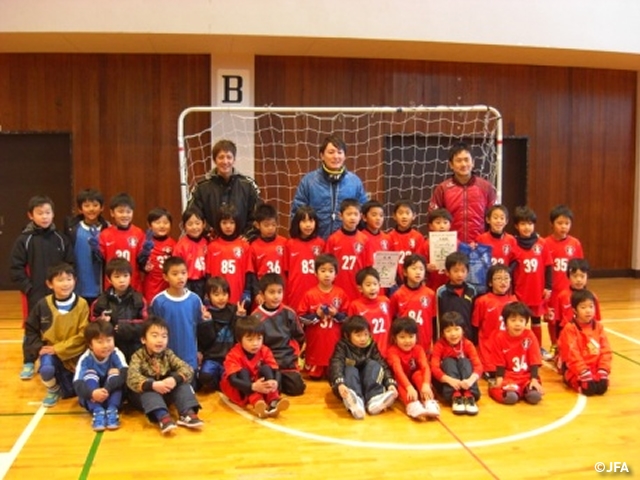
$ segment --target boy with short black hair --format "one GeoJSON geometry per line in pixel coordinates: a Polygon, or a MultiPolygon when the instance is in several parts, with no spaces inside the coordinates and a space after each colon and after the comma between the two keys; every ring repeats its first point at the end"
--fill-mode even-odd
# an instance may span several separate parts
{"type": "Polygon", "coordinates": [[[163,264],[166,259],[172,256],[176,241],[170,236],[172,224],[172,215],[167,209],[160,207],[152,208],[147,217],[147,221],[148,229],[146,235],[146,239],[139,257],[139,263],[144,272],[142,284],[142,292],[146,302],[150,303],[156,295],[168,287],[166,280],[164,281],[163,264]],[[149,240],[151,244],[149,249],[149,240]]]}
{"type": "Polygon", "coordinates": [[[361,230],[367,237],[367,253],[366,266],[374,266],[375,254],[379,252],[391,251],[391,243],[388,234],[382,230],[384,223],[384,206],[378,200],[369,200],[361,206],[362,220],[364,224],[361,230]]]}
{"type": "Polygon", "coordinates": [[[516,241],[513,235],[504,232],[509,220],[509,214],[508,209],[503,205],[497,204],[490,207],[487,211],[485,217],[485,221],[488,226],[488,230],[481,234],[476,239],[476,243],[486,245],[491,247],[491,261],[492,265],[501,264],[509,266],[511,264],[513,253],[516,247],[516,241]]]}
{"type": "MultiPolygon", "coordinates": [[[[567,265],[567,276],[569,280],[569,287],[558,294],[557,302],[554,308],[557,320],[556,324],[558,328],[558,338],[563,327],[574,319],[575,312],[571,303],[571,298],[574,292],[587,289],[588,280],[590,269],[589,262],[585,259],[570,259],[567,265]]],[[[592,292],[594,298],[595,312],[594,319],[599,322],[602,318],[599,302],[597,296],[592,292]]]]}
{"type": "Polygon", "coordinates": [[[402,282],[403,276],[403,262],[405,257],[422,251],[424,239],[423,235],[413,226],[416,216],[416,208],[414,202],[409,199],[400,199],[394,203],[392,217],[395,223],[395,227],[388,232],[392,252],[393,251],[402,253],[398,265],[398,277],[402,282]]]}
{"type": "MultiPolygon", "coordinates": [[[[474,331],[471,325],[471,320],[474,302],[477,295],[475,287],[466,281],[469,269],[469,259],[465,254],[458,252],[453,252],[446,257],[445,262],[445,269],[449,280],[436,291],[438,309],[438,313],[437,317],[438,323],[444,314],[450,312],[456,312],[460,314],[464,320],[465,336],[475,344],[478,342],[474,331]]],[[[440,331],[439,324],[434,326],[434,331],[440,331]]]]}
{"type": "MultiPolygon", "coordinates": [[[[447,283],[448,277],[446,270],[439,270],[437,265],[431,262],[430,255],[430,244],[429,235],[426,236],[419,252],[425,259],[427,263],[427,269],[426,282],[427,286],[435,292],[443,285],[447,283]]],[[[439,208],[429,212],[427,217],[428,227],[430,232],[445,232],[450,231],[452,218],[450,213],[445,208],[439,208]]]]}

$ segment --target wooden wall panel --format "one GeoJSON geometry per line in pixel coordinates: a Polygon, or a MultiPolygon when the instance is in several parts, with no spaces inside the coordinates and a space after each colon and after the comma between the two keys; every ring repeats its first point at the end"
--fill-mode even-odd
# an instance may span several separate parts
{"type": "Polygon", "coordinates": [[[370,60],[334,58],[256,57],[255,105],[298,106],[351,106],[460,105],[488,104],[500,109],[504,118],[505,136],[529,137],[528,178],[528,201],[538,214],[538,231],[545,235],[549,233],[548,213],[555,204],[566,203],[574,210],[575,218],[573,233],[582,240],[594,269],[626,272],[631,266],[632,217],[634,196],[636,72],[625,71],[548,67],[450,63],[396,60],[370,60]]]}

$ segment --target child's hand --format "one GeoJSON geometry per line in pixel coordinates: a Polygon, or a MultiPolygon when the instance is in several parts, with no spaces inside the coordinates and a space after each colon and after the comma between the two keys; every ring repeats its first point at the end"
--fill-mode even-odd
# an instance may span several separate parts
{"type": "Polygon", "coordinates": [[[269,390],[269,394],[270,393],[277,391],[278,387],[278,383],[275,379],[265,380],[265,384],[269,390]]]}
{"type": "Polygon", "coordinates": [[[330,317],[334,317],[338,312],[337,308],[331,305],[328,308],[328,316],[330,317]]]}
{"type": "Polygon", "coordinates": [[[418,392],[412,385],[407,388],[407,392],[406,396],[408,401],[411,402],[418,400],[418,392]]]}
{"type": "Polygon", "coordinates": [[[543,300],[548,301],[551,295],[551,290],[547,289],[544,289],[543,292],[543,300]]]}
{"type": "Polygon", "coordinates": [[[461,381],[452,377],[448,377],[444,378],[443,379],[445,383],[446,383],[456,390],[460,390],[461,386],[461,381]]]}
{"type": "Polygon", "coordinates": [[[247,312],[244,305],[244,302],[238,300],[236,314],[239,317],[245,317],[247,314],[247,312]]]}
{"type": "Polygon", "coordinates": [[[54,355],[55,353],[54,347],[49,345],[42,346],[39,352],[39,355],[54,355]]]}
{"type": "Polygon", "coordinates": [[[262,293],[258,293],[255,298],[255,301],[256,305],[262,305],[264,302],[264,297],[262,293]]]}
{"type": "Polygon", "coordinates": [[[272,381],[269,381],[264,379],[264,377],[262,377],[252,383],[252,390],[259,393],[266,394],[273,392],[272,388],[272,384],[268,383],[272,381]]]}
{"type": "Polygon", "coordinates": [[[438,267],[434,264],[430,263],[427,266],[427,271],[430,272],[438,271],[438,267]]]}
{"type": "Polygon", "coordinates": [[[430,400],[434,399],[434,395],[430,383],[426,382],[422,385],[421,392],[423,401],[430,400]]]}
{"type": "Polygon", "coordinates": [[[467,378],[460,381],[460,387],[465,390],[467,390],[471,388],[475,382],[476,380],[475,375],[472,374],[471,376],[467,378]]]}
{"type": "Polygon", "coordinates": [[[176,386],[177,384],[175,378],[171,377],[168,377],[162,380],[162,382],[170,389],[168,390],[173,390],[176,386]]]}
{"type": "Polygon", "coordinates": [[[152,384],[152,389],[156,392],[162,395],[169,393],[172,389],[165,385],[164,381],[154,381],[152,384]]]}
{"type": "Polygon", "coordinates": [[[109,322],[110,322],[111,318],[112,310],[108,309],[103,311],[98,318],[99,320],[103,320],[109,322]]]}
{"type": "Polygon", "coordinates": [[[544,393],[541,385],[539,381],[535,378],[530,381],[529,386],[530,389],[533,389],[537,391],[541,394],[543,394],[544,393]]]}
{"type": "Polygon", "coordinates": [[[109,392],[104,388],[100,388],[93,390],[91,397],[92,401],[99,403],[101,403],[107,400],[109,396],[109,392]]]}
{"type": "Polygon", "coordinates": [[[548,308],[548,309],[544,316],[546,322],[554,322],[555,320],[555,312],[553,308],[548,308]]]}
{"type": "Polygon", "coordinates": [[[201,307],[202,320],[203,320],[207,321],[212,319],[212,316],[209,310],[204,306],[201,307]]]}

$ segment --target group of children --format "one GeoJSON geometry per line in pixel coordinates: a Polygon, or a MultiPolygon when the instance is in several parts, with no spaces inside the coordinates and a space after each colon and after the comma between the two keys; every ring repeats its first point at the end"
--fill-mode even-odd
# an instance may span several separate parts
{"type": "MultiPolygon", "coordinates": [[[[566,384],[589,396],[607,391],[611,351],[601,325],[597,298],[585,288],[589,268],[579,242],[568,234],[573,216],[563,205],[551,211],[552,235],[543,240],[535,233],[536,213],[524,206],[514,211],[515,237],[505,232],[509,214],[501,204],[490,207],[485,218],[489,229],[467,248],[491,247],[491,263],[484,286],[468,282],[469,256],[459,251],[448,254],[443,271],[429,260],[429,242],[412,226],[416,213],[411,201],[401,200],[394,205],[395,229],[383,232],[384,208],[374,200],[362,205],[350,198],[341,203],[342,227],[325,241],[317,235],[318,219],[312,207],[300,207],[292,220],[289,240],[277,234],[277,210],[265,203],[255,209],[255,226],[260,235],[250,243],[237,232],[233,205],[221,206],[210,238],[202,213],[191,207],[182,215],[183,236],[176,242],[170,236],[172,217],[166,209],[156,208],[149,213],[147,234],[132,224],[134,202],[127,193],[114,196],[109,205],[113,225],[102,219],[103,197],[96,190],[84,190],[77,196],[79,215],[67,223],[64,235],[54,230],[52,200],[34,196],[28,205],[30,222],[12,251],[12,277],[27,299],[22,380],[34,377],[36,359],[48,392],[42,404],[53,407],[60,398],[78,395],[81,405],[92,413],[94,431],[119,428],[118,410],[125,397],[167,433],[179,426],[201,428],[194,388],[220,390],[234,403],[250,406],[259,417],[273,417],[289,407],[289,397],[305,393],[305,379],[325,379],[355,419],[384,412],[399,396],[411,418],[420,419],[439,416],[438,395],[457,414],[477,415],[480,377],[488,379],[490,397],[503,404],[540,402],[543,393],[539,373],[543,358],[557,361],[566,384]],[[374,267],[377,252],[401,252],[395,287],[382,288],[380,274],[374,267]],[[541,319],[547,320],[552,346],[550,353],[541,349],[541,319]],[[175,423],[167,405],[174,403],[179,415],[175,423]]],[[[445,209],[430,211],[428,220],[430,231],[449,231],[452,217],[445,209]]]]}

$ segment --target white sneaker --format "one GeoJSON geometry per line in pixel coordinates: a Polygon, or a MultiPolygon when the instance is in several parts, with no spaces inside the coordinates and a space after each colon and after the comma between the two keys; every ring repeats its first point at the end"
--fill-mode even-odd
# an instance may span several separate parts
{"type": "Polygon", "coordinates": [[[367,410],[369,414],[374,415],[379,414],[387,408],[393,405],[397,396],[397,392],[395,391],[388,390],[385,392],[377,395],[371,398],[367,404],[367,410]]]}
{"type": "Polygon", "coordinates": [[[424,404],[424,409],[427,416],[427,417],[434,418],[438,418],[440,415],[440,407],[437,401],[435,400],[427,400],[424,404]]]}
{"type": "Polygon", "coordinates": [[[351,389],[348,389],[348,394],[346,398],[343,398],[343,402],[348,411],[351,413],[354,418],[359,420],[364,419],[365,415],[364,401],[351,389]]]}
{"type": "Polygon", "coordinates": [[[418,401],[414,401],[406,404],[406,412],[409,417],[417,419],[422,419],[426,418],[426,411],[423,405],[418,401]]]}

